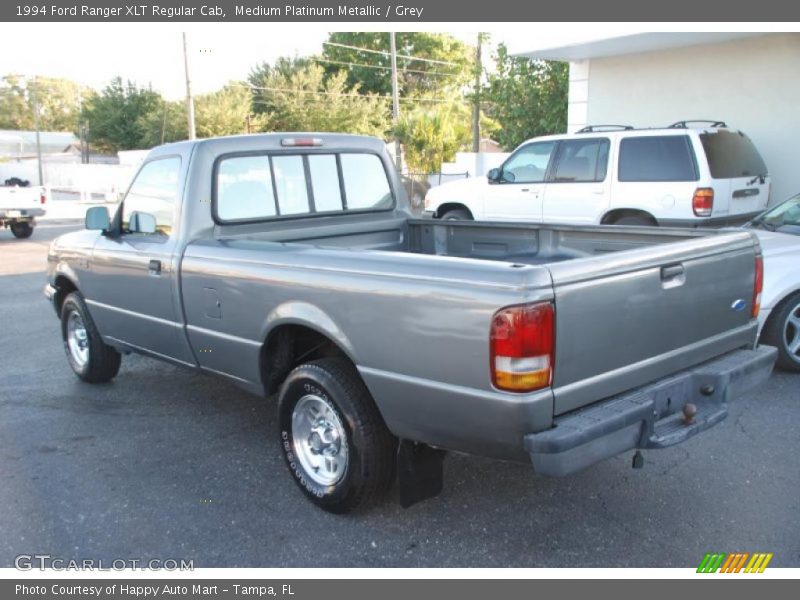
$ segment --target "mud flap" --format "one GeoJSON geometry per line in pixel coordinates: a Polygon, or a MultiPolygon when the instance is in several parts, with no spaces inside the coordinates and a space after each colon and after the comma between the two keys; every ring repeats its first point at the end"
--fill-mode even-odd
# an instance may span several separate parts
{"type": "Polygon", "coordinates": [[[443,490],[443,462],[446,452],[423,444],[401,439],[397,454],[397,468],[400,498],[400,503],[403,508],[408,508],[417,503],[436,496],[443,490]]]}

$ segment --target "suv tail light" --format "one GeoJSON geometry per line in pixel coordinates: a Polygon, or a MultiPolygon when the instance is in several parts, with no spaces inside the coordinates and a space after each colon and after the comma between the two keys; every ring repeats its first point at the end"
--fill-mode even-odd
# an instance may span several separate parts
{"type": "Polygon", "coordinates": [[[692,199],[692,205],[695,216],[702,217],[707,217],[711,216],[713,210],[714,194],[713,188],[697,188],[692,199]]]}
{"type": "Polygon", "coordinates": [[[496,312],[492,320],[490,335],[490,366],[493,385],[498,389],[517,392],[528,392],[547,387],[552,383],[554,356],[554,308],[551,302],[508,307],[496,312]]]}
{"type": "Polygon", "coordinates": [[[44,205],[46,202],[47,197],[46,196],[46,189],[41,187],[40,192],[40,204],[44,205]]]}
{"type": "Polygon", "coordinates": [[[758,317],[760,311],[761,297],[763,288],[764,274],[763,257],[758,255],[755,260],[755,271],[753,297],[751,317],[754,318],[758,317]]]}

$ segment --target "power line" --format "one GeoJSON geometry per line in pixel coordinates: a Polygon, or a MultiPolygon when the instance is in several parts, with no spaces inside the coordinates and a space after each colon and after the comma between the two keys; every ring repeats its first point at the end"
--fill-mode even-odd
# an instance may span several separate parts
{"type": "MultiPolygon", "coordinates": [[[[387,56],[391,56],[391,53],[386,51],[381,51],[367,48],[352,46],[344,44],[329,42],[322,42],[326,45],[348,49],[354,50],[362,52],[382,55],[387,56]]],[[[412,56],[408,55],[396,54],[397,58],[401,58],[411,60],[457,67],[462,67],[457,63],[451,62],[412,56]]]]}
{"type": "MultiPolygon", "coordinates": [[[[270,91],[282,93],[290,93],[305,94],[322,95],[342,97],[350,97],[368,99],[377,98],[385,100],[391,100],[391,95],[381,94],[368,94],[348,93],[332,92],[316,90],[306,90],[290,88],[285,88],[265,86],[258,86],[246,84],[231,83],[230,87],[239,87],[252,90],[265,91],[270,91]]],[[[451,100],[438,98],[400,98],[400,102],[429,103],[459,103],[468,104],[463,100],[451,100]]],[[[253,99],[254,103],[269,104],[266,102],[260,101],[253,99]]]]}
{"type": "MultiPolygon", "coordinates": [[[[391,71],[391,67],[387,66],[371,65],[363,63],[355,63],[344,61],[338,61],[314,57],[310,57],[310,59],[316,62],[320,62],[351,67],[369,68],[374,69],[391,71]]],[[[401,72],[426,75],[445,76],[451,76],[455,73],[446,73],[434,71],[429,71],[401,68],[396,69],[401,72]]]]}

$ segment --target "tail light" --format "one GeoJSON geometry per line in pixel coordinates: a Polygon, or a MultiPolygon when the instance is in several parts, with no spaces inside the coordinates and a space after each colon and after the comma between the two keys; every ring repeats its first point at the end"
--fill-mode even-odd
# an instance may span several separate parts
{"type": "Polygon", "coordinates": [[[763,257],[759,255],[755,260],[755,273],[754,282],[753,297],[751,317],[754,318],[758,317],[760,311],[761,297],[763,289],[764,275],[763,257]]]}
{"type": "Polygon", "coordinates": [[[697,188],[692,199],[692,205],[695,216],[702,217],[707,217],[711,216],[713,210],[714,194],[713,188],[697,188]]]}
{"type": "Polygon", "coordinates": [[[44,205],[46,202],[46,192],[45,188],[41,188],[40,191],[40,204],[44,205]]]}
{"type": "Polygon", "coordinates": [[[554,356],[554,307],[550,302],[507,307],[497,312],[492,319],[490,335],[490,366],[493,385],[498,389],[517,392],[528,392],[547,387],[552,383],[554,356]]]}

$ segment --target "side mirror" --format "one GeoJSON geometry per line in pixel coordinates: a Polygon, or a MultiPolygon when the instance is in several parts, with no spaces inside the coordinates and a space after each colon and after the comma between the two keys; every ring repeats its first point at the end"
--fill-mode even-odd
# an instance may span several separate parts
{"type": "Polygon", "coordinates": [[[487,179],[491,182],[495,182],[495,183],[499,181],[501,177],[501,170],[498,168],[493,168],[488,171],[487,175],[487,179]]]}
{"type": "Polygon", "coordinates": [[[151,234],[156,233],[156,220],[154,216],[148,213],[136,211],[130,214],[129,226],[128,228],[131,233],[151,234]]]}
{"type": "Polygon", "coordinates": [[[95,206],[88,209],[85,216],[85,228],[89,230],[94,230],[107,231],[110,227],[110,219],[108,211],[105,206],[95,206]]]}

